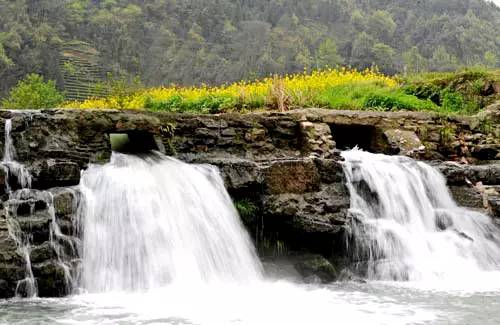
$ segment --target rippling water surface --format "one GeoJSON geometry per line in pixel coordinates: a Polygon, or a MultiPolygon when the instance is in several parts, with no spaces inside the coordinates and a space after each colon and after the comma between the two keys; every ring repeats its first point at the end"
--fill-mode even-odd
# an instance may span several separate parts
{"type": "Polygon", "coordinates": [[[234,285],[198,286],[190,288],[173,286],[141,293],[115,293],[83,295],[62,299],[36,299],[25,301],[5,301],[0,303],[0,323],[6,324],[201,324],[221,325],[226,324],[472,324],[498,324],[500,319],[500,291],[479,291],[443,289],[421,289],[413,288],[423,284],[374,282],[366,283],[341,283],[328,286],[314,286],[300,285],[284,282],[270,282],[251,286],[234,285]]]}

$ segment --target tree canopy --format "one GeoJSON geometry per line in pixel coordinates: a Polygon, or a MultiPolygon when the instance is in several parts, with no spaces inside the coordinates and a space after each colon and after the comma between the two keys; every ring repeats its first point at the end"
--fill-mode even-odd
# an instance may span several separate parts
{"type": "Polygon", "coordinates": [[[4,95],[29,73],[36,73],[57,81],[60,89],[68,88],[69,73],[92,82],[101,70],[102,75],[139,76],[145,84],[151,86],[174,83],[184,85],[205,83],[216,84],[260,77],[275,73],[283,74],[341,64],[364,68],[375,64],[385,73],[429,70],[451,70],[463,65],[500,66],[500,9],[492,3],[481,0],[194,0],[15,0],[0,0],[0,95],[4,95]],[[77,44],[86,44],[84,50],[77,44]]]}

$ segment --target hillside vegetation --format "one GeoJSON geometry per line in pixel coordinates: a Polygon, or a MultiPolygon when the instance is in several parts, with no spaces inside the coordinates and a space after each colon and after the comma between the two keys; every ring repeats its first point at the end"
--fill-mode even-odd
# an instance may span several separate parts
{"type": "MultiPolygon", "coordinates": [[[[500,66],[500,9],[492,3],[480,0],[205,0],[16,0],[0,0],[0,96],[5,96],[9,90],[29,73],[38,73],[46,79],[55,80],[59,89],[66,92],[66,97],[79,99],[103,93],[92,85],[104,80],[107,74],[130,80],[139,77],[144,85],[150,87],[174,84],[187,86],[204,84],[216,85],[260,78],[275,74],[286,75],[328,67],[347,66],[362,70],[375,64],[384,73],[402,75],[425,71],[451,71],[464,66],[480,65],[493,68],[500,66]]],[[[327,94],[318,104],[329,102],[327,94]]],[[[341,94],[346,89],[337,89],[341,94]]]]}

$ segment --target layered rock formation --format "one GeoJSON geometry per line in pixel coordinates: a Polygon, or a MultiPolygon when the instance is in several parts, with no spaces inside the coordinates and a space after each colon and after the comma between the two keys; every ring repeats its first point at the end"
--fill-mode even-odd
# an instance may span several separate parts
{"type": "Polygon", "coordinates": [[[218,165],[234,202],[252,206],[244,220],[263,256],[278,257],[282,255],[295,256],[296,271],[309,278],[316,268],[320,280],[329,281],[337,276],[334,266],[340,265],[345,254],[345,231],[349,225],[349,196],[346,188],[339,151],[356,145],[366,150],[389,154],[401,154],[432,161],[447,177],[452,192],[461,204],[485,211],[499,218],[500,166],[500,141],[497,124],[490,125],[486,119],[446,117],[425,113],[386,113],[308,109],[281,113],[198,115],[155,113],[128,111],[57,110],[18,112],[0,111],[0,126],[9,118],[12,124],[11,136],[16,152],[16,159],[32,176],[32,189],[21,189],[15,173],[9,172],[0,175],[4,211],[0,218],[0,298],[27,294],[26,267],[27,253],[39,296],[60,296],[68,293],[76,280],[79,252],[77,209],[80,171],[92,163],[106,163],[111,155],[111,136],[118,134],[128,139],[120,148],[124,152],[139,153],[158,150],[188,162],[218,165]],[[12,188],[13,192],[5,193],[6,185],[12,188]]]}

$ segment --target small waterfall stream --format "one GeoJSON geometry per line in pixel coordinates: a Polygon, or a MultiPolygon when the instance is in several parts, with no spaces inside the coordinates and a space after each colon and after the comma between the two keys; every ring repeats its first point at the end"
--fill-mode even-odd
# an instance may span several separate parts
{"type": "Polygon", "coordinates": [[[45,191],[41,191],[31,190],[32,177],[29,171],[23,164],[16,161],[16,151],[11,134],[12,126],[12,120],[8,118],[5,122],[4,137],[4,154],[1,165],[5,172],[5,191],[9,197],[5,204],[4,209],[10,237],[14,239],[18,248],[20,254],[24,260],[25,268],[25,278],[18,282],[16,290],[16,296],[21,297],[36,297],[38,293],[37,282],[33,273],[31,259],[32,241],[33,243],[32,234],[23,230],[20,224],[17,212],[19,206],[28,203],[31,216],[35,213],[35,205],[39,202],[44,202],[47,208],[44,208],[50,217],[49,241],[57,259],[59,265],[64,272],[66,280],[66,289],[69,293],[75,286],[76,281],[72,266],[67,253],[69,251],[71,256],[76,256],[76,248],[72,239],[62,233],[57,222],[54,207],[54,199],[52,193],[45,191]]]}
{"type": "Polygon", "coordinates": [[[83,264],[82,287],[89,292],[124,291],[137,291],[157,288],[171,284],[192,285],[198,283],[249,283],[261,279],[261,266],[248,235],[240,223],[238,216],[221,178],[215,167],[200,165],[190,165],[154,152],[143,157],[113,153],[110,163],[104,166],[94,165],[83,173],[80,187],[84,200],[79,212],[83,233],[83,264]]]}
{"type": "Polygon", "coordinates": [[[341,154],[345,159],[344,168],[351,196],[351,206],[350,211],[353,216],[352,230],[354,257],[369,279],[382,280],[408,280],[412,281],[453,279],[467,281],[473,274],[480,277],[482,272],[500,270],[500,231],[488,215],[456,206],[449,192],[444,177],[433,167],[406,157],[372,154],[355,149],[341,154]]]}
{"type": "MultiPolygon", "coordinates": [[[[32,240],[30,235],[24,234],[15,216],[15,211],[10,211],[6,206],[5,211],[10,235],[15,241],[21,254],[25,261],[25,278],[19,281],[16,288],[16,296],[35,297],[37,294],[37,285],[32,270],[30,257],[31,251],[31,244],[32,240]]],[[[11,135],[12,123],[12,119],[6,119],[4,131],[4,155],[2,161],[2,166],[5,172],[5,190],[9,195],[9,201],[17,201],[18,197],[13,191],[11,186],[12,178],[15,178],[15,180],[22,189],[29,189],[31,186],[31,175],[24,165],[15,160],[16,152],[11,135]]]]}
{"type": "Polygon", "coordinates": [[[11,134],[12,126],[12,119],[5,119],[4,136],[4,155],[2,161],[2,165],[5,171],[6,177],[5,184],[7,193],[12,192],[11,186],[9,181],[13,176],[21,188],[31,188],[31,184],[32,180],[29,172],[24,165],[16,161],[15,162],[16,151],[13,142],[11,134]]]}

